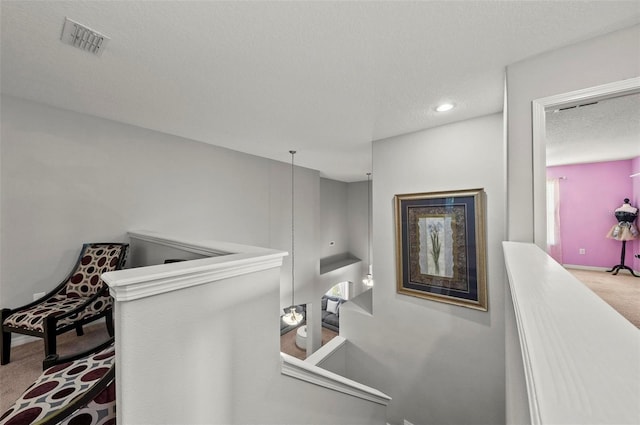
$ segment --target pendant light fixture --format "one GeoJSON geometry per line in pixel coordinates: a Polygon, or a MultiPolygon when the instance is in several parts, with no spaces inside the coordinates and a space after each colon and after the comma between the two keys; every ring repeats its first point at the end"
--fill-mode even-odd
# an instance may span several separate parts
{"type": "Polygon", "coordinates": [[[302,322],[303,318],[302,314],[297,312],[294,301],[295,277],[295,246],[294,205],[294,156],[297,152],[290,149],[291,159],[291,304],[290,311],[283,316],[283,321],[288,325],[296,325],[302,322]]]}
{"type": "Polygon", "coordinates": [[[368,185],[367,183],[368,202],[367,206],[368,216],[368,249],[367,253],[368,263],[368,273],[362,281],[365,287],[372,287],[374,283],[372,274],[371,253],[371,173],[367,173],[368,185]]]}

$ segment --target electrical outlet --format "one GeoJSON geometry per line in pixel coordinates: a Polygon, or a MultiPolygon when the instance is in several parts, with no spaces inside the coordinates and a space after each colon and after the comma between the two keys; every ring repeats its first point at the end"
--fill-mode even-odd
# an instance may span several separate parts
{"type": "Polygon", "coordinates": [[[579,254],[582,255],[583,255],[587,252],[586,251],[584,248],[580,248],[579,250],[579,254]]]}

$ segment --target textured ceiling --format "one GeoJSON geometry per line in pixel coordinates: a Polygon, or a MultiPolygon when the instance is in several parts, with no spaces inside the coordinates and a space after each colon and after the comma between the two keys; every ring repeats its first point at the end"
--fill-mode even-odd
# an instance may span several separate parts
{"type": "Polygon", "coordinates": [[[546,115],[546,130],[547,166],[626,159],[640,156],[640,93],[608,99],[593,103],[562,110],[548,111],[546,115]]]}
{"type": "Polygon", "coordinates": [[[340,2],[88,1],[1,1],[1,89],[3,93],[286,162],[290,161],[288,150],[297,149],[296,164],[319,170],[322,176],[345,181],[365,180],[371,165],[371,141],[491,113],[502,111],[505,66],[531,56],[640,22],[640,2],[590,1],[525,2],[511,1],[340,2]],[[62,44],[59,39],[65,15],[112,38],[100,58],[62,44]],[[432,108],[445,99],[457,104],[456,110],[438,115],[432,108]]]}

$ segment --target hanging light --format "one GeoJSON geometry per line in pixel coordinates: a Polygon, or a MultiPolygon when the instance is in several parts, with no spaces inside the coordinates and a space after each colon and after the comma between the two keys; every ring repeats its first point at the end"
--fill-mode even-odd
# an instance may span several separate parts
{"type": "Polygon", "coordinates": [[[294,205],[294,156],[296,151],[290,149],[291,159],[291,304],[290,311],[283,316],[283,321],[288,325],[296,325],[302,322],[303,318],[302,314],[298,313],[295,306],[294,299],[295,277],[295,254],[294,250],[295,246],[294,205]]]}
{"type": "Polygon", "coordinates": [[[365,287],[372,287],[374,284],[372,272],[372,266],[370,257],[371,253],[371,198],[370,200],[371,192],[371,173],[367,173],[368,184],[367,188],[368,198],[367,211],[368,209],[368,250],[367,254],[368,262],[368,273],[362,281],[365,287]]]}

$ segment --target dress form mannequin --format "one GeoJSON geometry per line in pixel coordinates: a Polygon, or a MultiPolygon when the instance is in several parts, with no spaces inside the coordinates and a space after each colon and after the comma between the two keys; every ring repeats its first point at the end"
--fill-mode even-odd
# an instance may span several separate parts
{"type": "Polygon", "coordinates": [[[622,241],[622,248],[620,264],[616,265],[612,269],[607,271],[616,275],[620,269],[627,269],[633,276],[640,277],[640,276],[636,275],[632,269],[624,264],[626,251],[626,242],[629,240],[639,239],[640,233],[634,223],[634,222],[638,216],[638,208],[631,206],[628,198],[625,198],[623,204],[615,210],[615,216],[619,223],[613,226],[607,235],[608,238],[610,238],[622,241]]]}
{"type": "Polygon", "coordinates": [[[617,212],[624,212],[636,215],[637,217],[638,212],[638,208],[632,207],[629,203],[629,199],[625,198],[623,205],[615,210],[617,212]]]}

